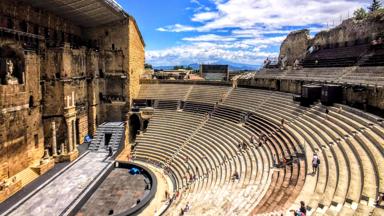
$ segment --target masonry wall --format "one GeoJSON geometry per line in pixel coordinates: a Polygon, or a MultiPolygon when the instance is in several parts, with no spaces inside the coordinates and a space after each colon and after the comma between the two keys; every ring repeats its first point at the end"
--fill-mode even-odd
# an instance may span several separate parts
{"type": "MultiPolygon", "coordinates": [[[[90,101],[94,107],[89,109],[93,118],[97,117],[97,119],[89,119],[88,122],[92,123],[96,122],[100,124],[107,121],[122,121],[124,114],[128,108],[129,104],[127,102],[128,97],[129,75],[128,71],[129,71],[128,65],[130,56],[129,55],[129,20],[124,20],[111,24],[88,29],[85,30],[85,36],[98,40],[100,44],[100,48],[97,68],[92,68],[91,72],[95,70],[97,81],[92,84],[97,101],[90,101]]],[[[91,124],[89,128],[94,128],[91,124]]]]}
{"type": "MultiPolygon", "coordinates": [[[[343,99],[342,103],[347,105],[361,109],[365,109],[370,112],[383,116],[384,110],[384,88],[380,87],[371,86],[353,85],[344,85],[343,95],[343,99]]],[[[244,87],[263,88],[263,89],[276,90],[300,95],[302,86],[303,85],[312,83],[313,84],[325,84],[321,82],[306,81],[302,80],[281,80],[270,78],[272,79],[260,79],[242,80],[238,80],[238,86],[244,87]]]]}
{"type": "Polygon", "coordinates": [[[0,47],[9,47],[22,55],[24,60],[24,83],[17,85],[0,85],[0,180],[8,178],[33,164],[37,164],[42,157],[46,148],[52,153],[52,121],[56,126],[57,149],[67,140],[67,127],[65,119],[67,102],[67,97],[74,95],[74,101],[76,116],[77,144],[80,144],[87,134],[93,135],[96,131],[97,125],[107,121],[122,121],[129,109],[131,97],[138,92],[140,74],[144,69],[144,42],[133,18],[128,18],[124,20],[95,28],[85,29],[55,15],[11,0],[2,0],[0,4],[0,27],[8,28],[7,21],[11,18],[13,22],[12,35],[0,34],[0,47]],[[26,39],[16,35],[19,31],[35,35],[26,39]],[[28,23],[26,29],[21,27],[23,22],[28,23]],[[89,40],[94,42],[89,45],[82,42],[89,40]],[[33,41],[33,45],[28,45],[28,41],[33,41]]]}
{"type": "Polygon", "coordinates": [[[300,61],[301,60],[305,57],[305,55],[310,43],[310,39],[309,30],[301,30],[299,31],[291,32],[283,42],[281,46],[280,51],[279,58],[280,60],[286,57],[287,57],[287,61],[286,64],[289,65],[293,65],[296,59],[300,61]]]}
{"type": "MultiPolygon", "coordinates": [[[[41,100],[40,81],[39,83],[40,71],[40,57],[34,52],[24,52],[24,61],[26,66],[24,72],[25,80],[28,80],[24,84],[12,85],[0,85],[0,178],[7,178],[19,172],[39,159],[43,156],[44,148],[44,138],[42,126],[41,100]]],[[[9,40],[1,40],[0,46],[9,46],[16,50],[22,50],[20,42],[9,40]]]]}
{"type": "Polygon", "coordinates": [[[310,46],[331,47],[339,46],[342,47],[347,45],[352,46],[355,44],[368,44],[379,35],[383,33],[384,25],[384,13],[379,13],[371,14],[367,19],[361,20],[354,20],[353,18],[345,20],[337,27],[317,33],[313,38],[310,38],[309,31],[305,29],[303,30],[291,32],[283,42],[280,49],[279,57],[281,58],[287,56],[287,65],[292,65],[296,59],[300,60],[304,58],[307,51],[310,46]]]}
{"type": "Polygon", "coordinates": [[[132,99],[136,97],[140,88],[140,76],[144,73],[145,53],[145,49],[144,51],[145,46],[144,42],[141,36],[135,20],[131,17],[129,20],[129,103],[132,104],[132,99]]]}

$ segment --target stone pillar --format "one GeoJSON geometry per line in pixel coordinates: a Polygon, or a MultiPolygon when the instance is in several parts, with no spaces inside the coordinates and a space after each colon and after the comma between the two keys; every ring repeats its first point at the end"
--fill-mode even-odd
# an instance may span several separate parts
{"type": "Polygon", "coordinates": [[[67,119],[66,121],[67,127],[67,142],[68,140],[67,151],[69,153],[71,153],[73,149],[73,141],[72,136],[73,138],[72,131],[72,121],[71,121],[67,119]]]}
{"type": "Polygon", "coordinates": [[[65,147],[64,143],[61,143],[60,147],[60,151],[61,153],[59,154],[64,155],[65,151],[65,147]]]}
{"type": "Polygon", "coordinates": [[[72,92],[72,107],[76,106],[75,105],[75,92],[72,92]]]}
{"type": "Polygon", "coordinates": [[[70,106],[70,97],[68,96],[66,96],[66,108],[69,108],[70,106]]]}
{"type": "Polygon", "coordinates": [[[77,134],[76,129],[75,121],[73,120],[71,121],[73,134],[72,133],[73,137],[73,149],[76,149],[77,142],[76,137],[76,132],[77,134]]]}
{"type": "Polygon", "coordinates": [[[52,152],[53,156],[57,156],[57,147],[56,132],[55,122],[54,121],[51,123],[52,135],[52,152]]]}

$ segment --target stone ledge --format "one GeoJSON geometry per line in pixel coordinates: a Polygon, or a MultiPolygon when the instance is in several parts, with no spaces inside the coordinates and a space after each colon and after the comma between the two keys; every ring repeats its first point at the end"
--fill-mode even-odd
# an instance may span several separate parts
{"type": "Polygon", "coordinates": [[[22,182],[23,181],[19,180],[6,187],[2,190],[0,190],[0,203],[2,202],[14,194],[22,188],[22,182]]]}
{"type": "Polygon", "coordinates": [[[56,164],[57,163],[64,162],[70,161],[69,162],[73,161],[78,158],[79,154],[79,152],[78,151],[74,151],[67,154],[63,155],[60,155],[55,157],[54,156],[56,164]]]}
{"type": "Polygon", "coordinates": [[[55,160],[51,159],[45,161],[43,161],[45,162],[41,164],[34,167],[33,166],[33,170],[39,174],[40,175],[42,175],[54,167],[55,163],[55,160]]]}

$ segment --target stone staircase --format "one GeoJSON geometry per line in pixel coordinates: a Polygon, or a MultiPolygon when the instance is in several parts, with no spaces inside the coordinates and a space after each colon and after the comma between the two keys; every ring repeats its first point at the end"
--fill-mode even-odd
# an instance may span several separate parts
{"type": "Polygon", "coordinates": [[[108,145],[113,147],[112,148],[114,153],[116,153],[119,149],[124,137],[124,123],[122,122],[108,122],[101,124],[97,129],[95,136],[90,145],[89,148],[90,151],[104,152],[108,151],[107,147],[105,143],[106,134],[111,134],[111,138],[108,145]]]}
{"type": "Polygon", "coordinates": [[[26,169],[25,169],[17,174],[16,179],[20,179],[22,183],[22,187],[26,186],[28,184],[33,181],[40,176],[39,175],[39,174],[34,171],[32,167],[31,169],[30,167],[26,169]]]}

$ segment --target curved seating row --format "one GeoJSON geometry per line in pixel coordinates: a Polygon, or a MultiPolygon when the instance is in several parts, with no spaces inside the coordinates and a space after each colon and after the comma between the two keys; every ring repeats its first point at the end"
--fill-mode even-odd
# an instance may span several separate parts
{"type": "MultiPolygon", "coordinates": [[[[283,212],[298,208],[301,200],[306,201],[309,213],[313,215],[348,215],[352,214],[365,215],[381,211],[374,207],[374,202],[379,192],[384,192],[384,169],[382,165],[384,161],[384,127],[369,118],[357,114],[347,109],[339,109],[340,105],[329,107],[330,113],[325,115],[325,107],[319,104],[308,108],[301,107],[292,101],[292,94],[254,89],[237,88],[232,90],[224,102],[217,105],[208,105],[213,114],[210,118],[204,115],[206,105],[215,103],[211,98],[187,101],[183,112],[157,109],[145,134],[137,138],[138,144],[134,152],[134,158],[161,165],[175,178],[176,189],[181,195],[169,210],[170,214],[176,214],[189,202],[193,207],[190,213],[194,215],[208,214],[260,215],[276,212],[283,212]],[[314,153],[318,153],[321,163],[318,171],[315,175],[311,169],[311,159],[314,153]],[[240,173],[240,180],[232,181],[234,172],[240,173]],[[243,149],[240,143],[247,143],[247,148],[243,149]],[[255,136],[255,143],[250,142],[251,136],[255,136]],[[188,103],[193,104],[194,108],[188,108],[188,103]],[[272,167],[274,163],[279,164],[277,168],[272,167]],[[244,115],[248,116],[244,122],[244,115]]],[[[211,91],[219,87],[211,85],[211,91]]]]}

